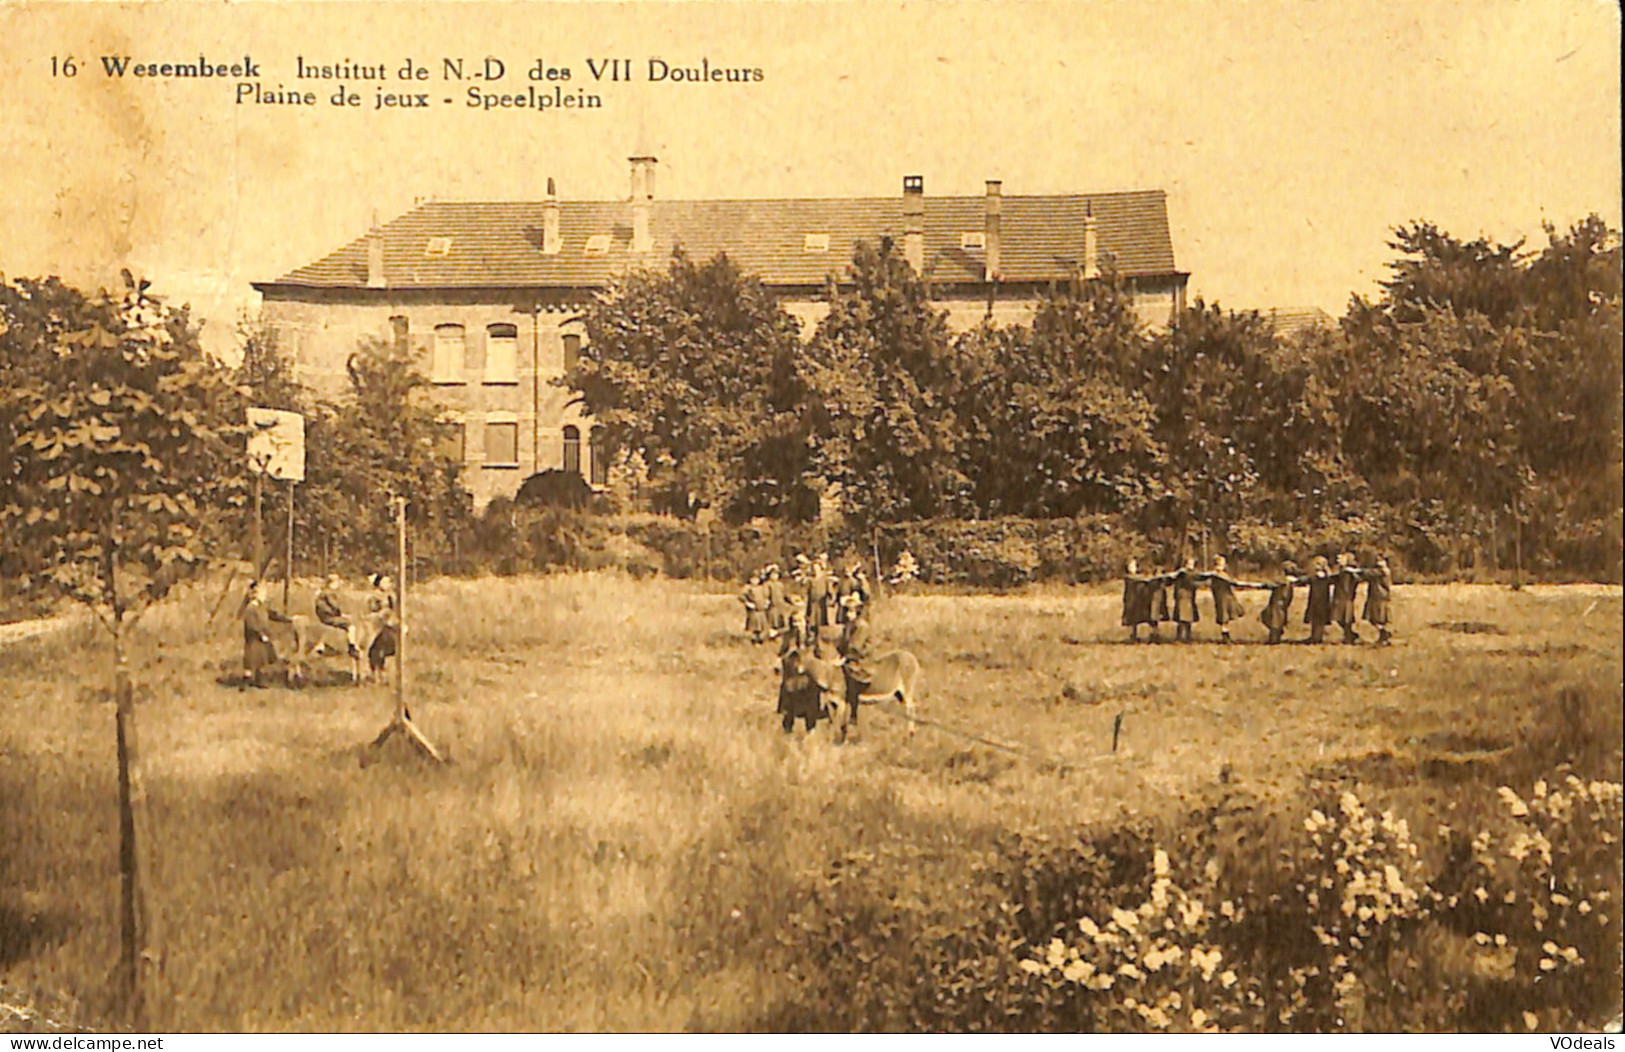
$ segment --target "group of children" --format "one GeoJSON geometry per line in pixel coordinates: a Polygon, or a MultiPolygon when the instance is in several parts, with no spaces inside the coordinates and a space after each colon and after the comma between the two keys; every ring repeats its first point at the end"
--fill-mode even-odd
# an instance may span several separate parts
{"type": "Polygon", "coordinates": [[[827,555],[820,553],[813,559],[798,553],[789,581],[784,580],[778,564],[770,564],[750,576],[739,598],[745,609],[744,631],[754,645],[798,635],[797,643],[815,641],[822,629],[844,625],[852,609],[867,607],[874,592],[861,564],[848,563],[838,578],[833,574],[827,555]]]}
{"type": "Polygon", "coordinates": [[[1194,624],[1201,620],[1196,598],[1201,584],[1209,585],[1221,642],[1231,643],[1229,625],[1246,614],[1236,592],[1246,590],[1264,590],[1270,594],[1259,616],[1268,631],[1267,644],[1282,643],[1297,587],[1306,587],[1309,594],[1303,622],[1309,626],[1308,643],[1323,643],[1328,625],[1340,625],[1343,643],[1358,643],[1356,603],[1359,586],[1367,586],[1363,618],[1378,630],[1377,644],[1386,646],[1393,638],[1389,627],[1392,578],[1387,559],[1379,556],[1371,568],[1358,567],[1351,552],[1339,554],[1335,571],[1324,556],[1316,556],[1308,574],[1300,576],[1295,563],[1284,563],[1280,580],[1267,583],[1240,581],[1228,575],[1224,556],[1215,557],[1211,571],[1198,571],[1195,558],[1188,558],[1181,569],[1161,574],[1140,575],[1136,560],[1129,559],[1124,578],[1122,625],[1128,628],[1130,641],[1140,642],[1139,627],[1149,625],[1149,641],[1160,641],[1159,624],[1170,621],[1175,623],[1175,641],[1192,642],[1194,624]]]}

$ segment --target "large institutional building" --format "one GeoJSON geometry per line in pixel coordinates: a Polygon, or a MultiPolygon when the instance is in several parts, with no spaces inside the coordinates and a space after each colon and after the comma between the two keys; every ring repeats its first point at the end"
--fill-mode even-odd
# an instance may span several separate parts
{"type": "Polygon", "coordinates": [[[984,196],[927,197],[921,177],[905,177],[901,198],[663,201],[654,196],[654,157],[631,160],[631,197],[624,201],[560,201],[549,179],[547,198],[533,202],[428,202],[309,265],[255,287],[301,382],[331,397],[347,386],[346,361],[367,338],[390,341],[413,352],[460,431],[465,478],[478,504],[516,492],[524,477],[552,467],[575,471],[602,485],[606,467],[590,435],[590,423],[569,402],[569,392],[548,382],[568,369],[584,338],[577,316],[595,293],[628,268],[664,266],[678,245],[697,261],[723,253],[775,291],[782,305],[810,330],[827,308],[822,299],[827,276],[842,276],[857,244],[891,238],[928,282],[955,329],[970,328],[990,313],[1000,322],[1025,319],[1042,290],[1075,277],[1094,277],[1108,261],[1130,283],[1141,318],[1157,326],[1183,305],[1188,274],[1176,269],[1163,191],[1037,196],[1004,195],[999,181],[988,181],[984,196]]]}

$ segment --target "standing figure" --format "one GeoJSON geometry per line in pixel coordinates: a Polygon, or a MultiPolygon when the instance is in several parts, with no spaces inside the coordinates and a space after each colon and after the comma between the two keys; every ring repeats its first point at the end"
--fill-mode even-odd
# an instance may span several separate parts
{"type": "Polygon", "coordinates": [[[1337,557],[1338,568],[1333,577],[1331,609],[1331,619],[1342,628],[1342,643],[1347,644],[1359,643],[1359,637],[1355,630],[1356,616],[1356,593],[1363,574],[1356,565],[1352,553],[1344,552],[1337,557]]]}
{"type": "Polygon", "coordinates": [[[796,553],[792,574],[792,578],[798,586],[805,587],[811,577],[812,567],[808,557],[803,553],[796,553]]]}
{"type": "Polygon", "coordinates": [[[1392,636],[1389,629],[1390,615],[1389,609],[1392,587],[1392,577],[1388,562],[1384,556],[1378,555],[1374,568],[1362,571],[1367,588],[1364,619],[1378,629],[1377,645],[1390,645],[1392,636]]]}
{"type": "Polygon", "coordinates": [[[866,611],[871,607],[874,601],[874,589],[866,573],[861,559],[856,563],[853,576],[854,582],[854,591],[859,597],[862,603],[862,608],[866,611]]]}
{"type": "Polygon", "coordinates": [[[745,607],[745,633],[750,637],[752,644],[761,644],[766,636],[768,625],[766,590],[762,584],[762,573],[752,573],[739,598],[745,607]]]}
{"type": "Polygon", "coordinates": [[[266,606],[266,589],[262,582],[254,581],[248,585],[240,614],[243,624],[244,647],[243,660],[245,680],[256,687],[264,687],[263,677],[266,670],[276,664],[278,657],[269,635],[271,623],[275,621],[288,622],[289,618],[266,606]]]}
{"type": "Polygon", "coordinates": [[[873,674],[868,664],[871,648],[869,626],[864,603],[855,593],[849,593],[842,601],[845,610],[839,647],[845,676],[846,697],[850,722],[856,727],[862,691],[873,682],[873,674]]]}
{"type": "Polygon", "coordinates": [[[781,657],[794,650],[801,649],[808,645],[804,613],[798,608],[787,616],[787,626],[780,642],[779,653],[781,657]]]}
{"type": "Polygon", "coordinates": [[[787,633],[791,630],[791,622],[793,617],[800,618],[804,623],[805,613],[804,598],[799,589],[791,582],[780,581],[781,619],[785,627],[783,631],[787,633]]]}
{"type": "Polygon", "coordinates": [[[1193,642],[1193,625],[1201,619],[1197,603],[1197,587],[1208,576],[1195,570],[1195,557],[1188,557],[1183,567],[1171,576],[1173,595],[1173,618],[1176,623],[1175,642],[1193,642]]]}
{"type": "Polygon", "coordinates": [[[775,564],[769,564],[766,570],[766,579],[764,585],[764,592],[767,609],[768,631],[769,638],[779,638],[788,627],[788,613],[786,609],[785,587],[781,579],[779,567],[775,564]]]}
{"type": "Polygon", "coordinates": [[[1283,580],[1265,586],[1270,593],[1266,604],[1260,614],[1260,620],[1268,631],[1267,645],[1273,645],[1281,643],[1289,618],[1290,608],[1293,601],[1295,586],[1307,582],[1307,578],[1300,578],[1295,564],[1288,559],[1281,567],[1283,580]]]}
{"type": "Polygon", "coordinates": [[[374,574],[371,579],[374,590],[369,599],[369,612],[381,615],[378,631],[369,648],[369,665],[374,676],[382,672],[388,658],[398,653],[398,639],[401,628],[395,596],[393,579],[388,574],[374,574]]]}
{"type": "Polygon", "coordinates": [[[1149,576],[1146,585],[1150,608],[1151,642],[1161,643],[1160,624],[1173,620],[1170,613],[1169,589],[1175,575],[1170,573],[1149,576]]]}
{"type": "Polygon", "coordinates": [[[837,623],[844,624],[849,607],[846,602],[847,597],[858,594],[855,564],[847,563],[842,570],[841,576],[834,589],[834,613],[837,623]]]}
{"type": "Polygon", "coordinates": [[[787,733],[791,731],[796,719],[802,719],[806,730],[811,732],[820,716],[820,692],[817,684],[805,669],[803,657],[806,653],[804,633],[804,614],[798,608],[788,616],[786,629],[781,640],[779,653],[780,657],[781,681],[776,712],[780,715],[783,730],[787,733]]]}
{"type": "Polygon", "coordinates": [[[1126,563],[1123,586],[1122,626],[1129,628],[1129,640],[1136,643],[1140,641],[1138,633],[1140,624],[1151,625],[1149,639],[1153,638],[1157,630],[1157,624],[1153,613],[1152,578],[1138,574],[1137,559],[1130,557],[1126,563]]]}
{"type": "Polygon", "coordinates": [[[821,552],[812,566],[807,587],[806,614],[809,631],[816,633],[823,627],[832,623],[830,606],[832,601],[832,582],[829,575],[827,557],[821,552]]]}
{"type": "Polygon", "coordinates": [[[1311,574],[1298,582],[1308,585],[1309,593],[1304,620],[1310,629],[1309,642],[1315,644],[1324,643],[1325,629],[1332,621],[1332,596],[1334,579],[1329,570],[1329,564],[1324,556],[1316,556],[1312,564],[1311,574]]]}
{"type": "Polygon", "coordinates": [[[1234,593],[1238,590],[1267,588],[1267,585],[1238,581],[1227,574],[1227,562],[1224,556],[1216,555],[1213,560],[1213,568],[1206,576],[1209,583],[1214,606],[1214,616],[1220,631],[1222,643],[1230,643],[1229,622],[1244,617],[1245,609],[1234,593]]]}

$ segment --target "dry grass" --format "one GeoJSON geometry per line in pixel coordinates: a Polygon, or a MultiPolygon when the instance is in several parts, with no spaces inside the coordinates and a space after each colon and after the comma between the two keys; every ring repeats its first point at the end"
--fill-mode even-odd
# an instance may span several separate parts
{"type": "MultiPolygon", "coordinates": [[[[926,669],[925,715],[1072,765],[1059,771],[925,728],[911,741],[895,714],[866,709],[857,744],[836,749],[825,734],[782,736],[774,714],[774,656],[739,639],[737,600],[683,583],[582,575],[430,582],[412,596],[411,679],[415,718],[456,760],[443,770],[397,760],[361,769],[360,749],[388,719],[388,688],[237,691],[214,681],[241,653],[236,622],[206,617],[215,596],[201,589],[152,614],[138,644],[142,742],[157,845],[149,889],[164,967],[152,1025],[161,1030],[733,1030],[761,1025],[790,992],[782,925],[805,880],[836,857],[880,843],[912,843],[951,881],[957,862],[1003,830],[1063,831],[1128,810],[1157,815],[1179,810],[1225,776],[1263,796],[1297,794],[1308,771],[1342,769],[1424,799],[1445,791],[1416,773],[1443,752],[1561,739],[1549,701],[1567,689],[1619,703],[1619,590],[1401,587],[1396,647],[1258,647],[1252,621],[1236,646],[1124,645],[1108,591],[1048,590],[1010,597],[900,597],[877,611],[879,636],[917,651],[926,669]],[[1426,626],[1470,620],[1495,624],[1504,634],[1451,632],[1426,626]],[[1124,715],[1120,752],[1110,754],[1112,721],[1124,715]]],[[[0,649],[0,983],[89,1026],[104,1021],[116,898],[113,735],[104,646],[86,630],[0,649]]],[[[1615,742],[1570,742],[1593,777],[1620,778],[1615,742]]]]}

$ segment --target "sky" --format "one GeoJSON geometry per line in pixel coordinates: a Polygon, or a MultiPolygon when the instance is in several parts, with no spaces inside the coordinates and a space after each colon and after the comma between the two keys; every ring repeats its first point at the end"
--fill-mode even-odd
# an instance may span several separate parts
{"type": "Polygon", "coordinates": [[[1394,225],[1427,219],[1458,235],[1545,244],[1544,220],[1564,228],[1593,212],[1621,225],[1619,7],[1589,0],[1422,2],[1149,0],[1057,3],[490,2],[361,4],[152,0],[143,4],[23,2],[0,2],[0,273],[8,278],[55,273],[82,285],[108,284],[126,266],[205,319],[206,343],[226,348],[239,315],[258,306],[251,286],[320,257],[424,199],[536,200],[552,176],[563,198],[625,199],[630,153],[657,155],[657,196],[726,198],[899,195],[904,174],[923,174],[927,194],[981,194],[985,179],[1002,178],[1005,194],[1166,190],[1175,256],[1195,295],[1234,309],[1315,306],[1340,315],[1351,294],[1376,294],[1394,225]],[[564,90],[597,93],[601,109],[467,109],[466,91],[524,92],[536,62],[572,71],[564,90]],[[361,107],[330,106],[338,82],[295,79],[295,62],[384,65],[390,92],[427,92],[430,109],[374,109],[376,83],[349,80],[361,107]],[[102,57],[128,55],[135,63],[254,61],[258,75],[199,79],[108,77],[102,57]],[[649,82],[649,61],[762,70],[747,84],[649,82]],[[442,80],[442,59],[460,57],[471,71],[490,55],[503,61],[507,76],[491,84],[442,80]],[[238,102],[244,84],[315,92],[315,107],[238,102]],[[587,62],[629,58],[633,83],[594,82],[587,62]],[[408,59],[430,70],[430,80],[402,82],[397,75],[408,59]]]}

